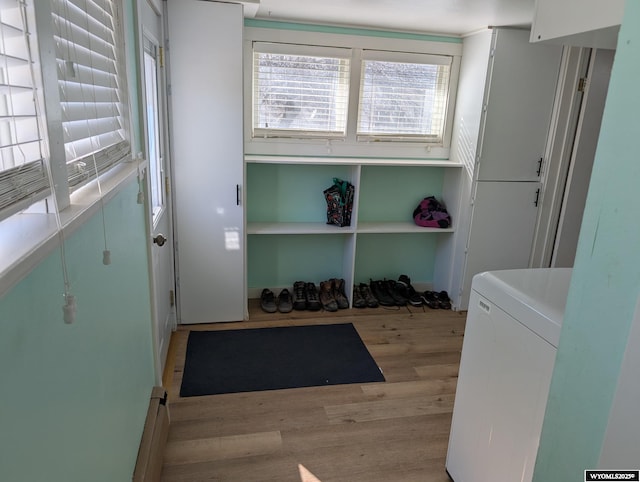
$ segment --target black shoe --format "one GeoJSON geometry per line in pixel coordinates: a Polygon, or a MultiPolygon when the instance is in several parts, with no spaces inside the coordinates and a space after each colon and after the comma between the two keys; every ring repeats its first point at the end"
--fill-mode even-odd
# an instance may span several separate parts
{"type": "Polygon", "coordinates": [[[365,308],[367,307],[367,303],[364,297],[363,296],[362,291],[359,287],[354,285],[353,290],[353,307],[356,308],[365,308]]]}
{"type": "Polygon", "coordinates": [[[322,305],[319,299],[317,288],[313,282],[308,282],[305,286],[305,290],[306,308],[311,311],[318,311],[322,309],[322,305]]]}
{"type": "Polygon", "coordinates": [[[441,309],[450,310],[451,308],[451,301],[448,295],[447,291],[440,291],[439,293],[435,293],[435,297],[436,297],[438,303],[438,307],[441,309]]]}
{"type": "Polygon", "coordinates": [[[319,295],[321,304],[325,311],[334,312],[338,310],[338,304],[336,300],[333,295],[333,283],[330,279],[329,281],[324,281],[320,283],[320,291],[319,295]]]}
{"type": "Polygon", "coordinates": [[[439,308],[439,304],[438,299],[436,295],[433,291],[425,291],[421,296],[424,304],[430,308],[434,309],[438,309],[439,308]]]}
{"type": "Polygon", "coordinates": [[[261,306],[262,310],[268,313],[275,313],[277,310],[274,294],[271,290],[264,288],[261,294],[261,306]]]}
{"type": "Polygon", "coordinates": [[[287,313],[291,312],[293,308],[293,304],[291,295],[288,289],[283,289],[278,296],[278,300],[277,307],[279,312],[283,313],[287,313]]]}
{"type": "Polygon", "coordinates": [[[402,296],[404,296],[412,306],[418,307],[422,306],[423,302],[420,294],[416,292],[416,291],[412,285],[409,277],[405,275],[400,275],[397,284],[397,288],[402,296]]]}
{"type": "Polygon", "coordinates": [[[298,310],[305,310],[307,306],[306,295],[305,297],[306,283],[303,281],[296,281],[293,288],[294,292],[293,303],[293,309],[298,310]]]}
{"type": "Polygon", "coordinates": [[[385,281],[378,280],[376,281],[371,280],[370,284],[370,288],[373,295],[378,301],[380,305],[385,306],[395,306],[396,304],[394,300],[388,291],[385,281]]]}
{"type": "Polygon", "coordinates": [[[384,282],[387,286],[387,290],[394,301],[395,306],[406,306],[407,302],[407,298],[402,294],[400,285],[396,281],[392,280],[388,280],[384,282]]]}
{"type": "Polygon", "coordinates": [[[378,300],[376,299],[369,286],[362,282],[359,286],[359,291],[361,295],[364,299],[367,307],[374,308],[378,308],[379,304],[378,300]]]}
{"type": "Polygon", "coordinates": [[[332,293],[335,300],[339,309],[349,309],[349,302],[345,290],[345,283],[344,279],[334,279],[330,281],[332,282],[333,293],[332,293]]]}

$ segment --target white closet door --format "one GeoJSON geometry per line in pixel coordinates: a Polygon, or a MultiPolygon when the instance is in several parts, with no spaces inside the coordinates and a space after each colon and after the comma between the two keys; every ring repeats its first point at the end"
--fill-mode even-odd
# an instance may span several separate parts
{"type": "Polygon", "coordinates": [[[480,157],[477,179],[483,181],[511,180],[520,181],[536,181],[540,178],[538,174],[539,161],[544,155],[561,59],[562,46],[553,45],[529,44],[529,32],[524,30],[498,29],[494,33],[493,54],[490,60],[490,69],[487,80],[488,84],[485,100],[484,125],[479,152],[480,157]]]}
{"type": "MultiPolygon", "coordinates": [[[[462,300],[468,300],[473,276],[478,273],[491,270],[528,268],[537,213],[536,203],[541,183],[533,182],[477,182],[467,250],[467,257],[463,285],[462,300]]],[[[466,309],[466,302],[460,309],[466,309]]]]}
{"type": "Polygon", "coordinates": [[[243,171],[243,151],[242,44],[243,18],[242,5],[194,0],[170,0],[168,4],[171,117],[174,172],[179,310],[181,323],[195,323],[243,320],[246,310],[244,252],[244,223],[242,199],[243,171]]]}

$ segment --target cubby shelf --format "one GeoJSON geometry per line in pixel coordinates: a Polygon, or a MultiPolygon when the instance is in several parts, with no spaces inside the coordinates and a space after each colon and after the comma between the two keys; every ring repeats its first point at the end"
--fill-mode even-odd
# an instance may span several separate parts
{"type": "Polygon", "coordinates": [[[350,291],[353,284],[371,279],[394,279],[401,274],[407,274],[415,285],[447,288],[448,282],[446,270],[457,217],[456,206],[450,211],[454,225],[447,229],[421,227],[412,222],[412,212],[423,197],[432,195],[444,201],[457,199],[457,181],[463,165],[446,160],[429,159],[353,158],[245,155],[246,181],[246,227],[248,251],[248,293],[256,297],[265,286],[273,289],[288,287],[297,279],[318,281],[334,277],[344,278],[350,291]],[[330,185],[334,176],[346,180],[356,186],[351,226],[340,227],[326,224],[326,206],[322,191],[330,185]]]}

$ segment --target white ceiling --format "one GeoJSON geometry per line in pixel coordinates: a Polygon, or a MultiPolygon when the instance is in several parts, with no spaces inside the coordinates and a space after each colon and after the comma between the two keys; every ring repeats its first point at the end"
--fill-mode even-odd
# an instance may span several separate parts
{"type": "Polygon", "coordinates": [[[515,26],[530,25],[533,16],[534,0],[257,0],[247,1],[259,5],[255,18],[319,24],[324,24],[441,34],[463,35],[490,26],[515,26]]]}

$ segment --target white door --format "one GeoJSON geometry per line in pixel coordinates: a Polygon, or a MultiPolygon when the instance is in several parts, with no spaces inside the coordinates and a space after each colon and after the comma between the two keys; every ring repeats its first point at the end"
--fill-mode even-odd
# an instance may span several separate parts
{"type": "Polygon", "coordinates": [[[163,58],[162,50],[163,28],[162,3],[158,0],[145,0],[139,3],[139,17],[143,20],[140,35],[142,64],[141,69],[143,120],[145,135],[145,157],[149,163],[146,172],[147,201],[151,251],[151,266],[155,348],[156,352],[156,361],[160,376],[164,368],[171,334],[175,326],[175,295],[173,241],[173,233],[169,187],[170,183],[170,174],[167,144],[168,132],[166,125],[166,103],[163,58]]]}
{"type": "Polygon", "coordinates": [[[467,247],[467,255],[464,273],[460,310],[465,310],[468,303],[472,279],[475,274],[491,270],[528,268],[535,228],[541,184],[537,182],[478,182],[473,202],[472,217],[467,247]]]}
{"type": "Polygon", "coordinates": [[[557,45],[529,44],[529,31],[512,29],[495,29],[485,99],[483,127],[483,140],[479,148],[479,163],[477,179],[481,181],[536,181],[540,179],[539,162],[544,156],[563,48],[557,45]]]}
{"type": "Polygon", "coordinates": [[[172,158],[174,171],[178,306],[180,323],[200,323],[243,320],[246,316],[243,192],[244,165],[243,152],[243,5],[237,4],[190,0],[168,0],[170,90],[172,158]]]}

